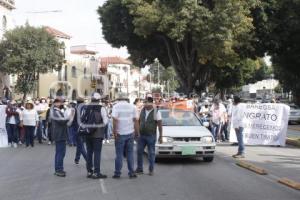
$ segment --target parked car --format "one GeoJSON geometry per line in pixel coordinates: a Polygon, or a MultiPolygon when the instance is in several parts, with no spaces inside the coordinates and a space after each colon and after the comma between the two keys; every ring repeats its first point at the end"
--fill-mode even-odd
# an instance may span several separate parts
{"type": "Polygon", "coordinates": [[[299,107],[295,105],[289,105],[290,107],[289,123],[289,124],[296,123],[300,123],[300,107],[299,107]]]}
{"type": "Polygon", "coordinates": [[[156,157],[159,158],[186,157],[202,157],[205,162],[212,162],[214,158],[215,147],[216,145],[213,137],[211,133],[207,128],[208,124],[207,122],[202,124],[201,120],[197,117],[195,113],[191,111],[179,110],[160,110],[162,116],[163,130],[163,144],[156,143],[156,157]]]}

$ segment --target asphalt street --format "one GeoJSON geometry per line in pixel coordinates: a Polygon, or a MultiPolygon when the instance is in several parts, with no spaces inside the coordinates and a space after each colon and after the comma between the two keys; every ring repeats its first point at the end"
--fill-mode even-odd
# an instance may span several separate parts
{"type": "Polygon", "coordinates": [[[230,156],[235,147],[219,146],[214,162],[210,163],[205,163],[200,159],[183,159],[161,160],[156,166],[155,176],[142,175],[135,179],[129,179],[127,175],[127,167],[124,160],[123,174],[121,180],[115,180],[111,178],[114,170],[114,145],[104,145],[102,157],[102,173],[108,174],[109,178],[105,180],[92,180],[86,178],[86,171],[82,159],[79,165],[74,164],[74,159],[75,147],[68,147],[65,162],[65,169],[67,172],[67,177],[63,178],[54,176],[53,164],[54,150],[54,146],[48,146],[44,144],[31,148],[27,148],[21,147],[16,149],[10,148],[6,148],[0,149],[0,157],[1,161],[0,174],[0,200],[7,200],[91,200],[95,199],[110,200],[195,200],[203,199],[208,200],[217,200],[221,199],[228,200],[300,200],[300,192],[280,184],[268,177],[259,175],[235,165],[235,161],[230,156]]]}

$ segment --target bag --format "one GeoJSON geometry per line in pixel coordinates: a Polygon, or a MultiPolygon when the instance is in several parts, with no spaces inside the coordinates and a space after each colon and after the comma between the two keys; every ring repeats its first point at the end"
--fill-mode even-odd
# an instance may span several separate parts
{"type": "Polygon", "coordinates": [[[88,106],[84,109],[83,110],[81,117],[81,124],[79,125],[78,132],[79,134],[87,136],[90,136],[96,132],[99,125],[103,122],[101,114],[101,107],[100,105],[98,106],[88,106]]]}

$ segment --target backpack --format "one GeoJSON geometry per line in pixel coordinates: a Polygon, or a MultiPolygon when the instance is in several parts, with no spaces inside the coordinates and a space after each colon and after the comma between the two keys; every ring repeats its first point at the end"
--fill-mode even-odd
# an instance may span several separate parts
{"type": "Polygon", "coordinates": [[[79,134],[87,136],[90,136],[96,132],[99,127],[103,122],[101,111],[102,106],[100,105],[94,105],[90,106],[88,105],[84,108],[83,108],[80,119],[81,119],[80,124],[78,130],[79,134]]]}

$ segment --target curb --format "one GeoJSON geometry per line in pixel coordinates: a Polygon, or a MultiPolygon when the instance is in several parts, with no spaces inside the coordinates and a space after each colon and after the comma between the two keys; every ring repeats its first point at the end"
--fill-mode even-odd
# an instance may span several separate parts
{"type": "Polygon", "coordinates": [[[282,178],[277,181],[282,184],[297,190],[300,190],[300,183],[287,178],[282,178]]]}
{"type": "Polygon", "coordinates": [[[300,128],[296,127],[288,127],[288,129],[298,131],[300,131],[300,128]]]}
{"type": "Polygon", "coordinates": [[[295,139],[287,138],[286,140],[286,144],[298,147],[300,147],[300,140],[299,139],[295,139]]]}
{"type": "Polygon", "coordinates": [[[236,165],[237,165],[244,168],[254,172],[261,175],[267,175],[268,173],[265,169],[258,167],[248,162],[244,161],[237,161],[236,165]]]}

